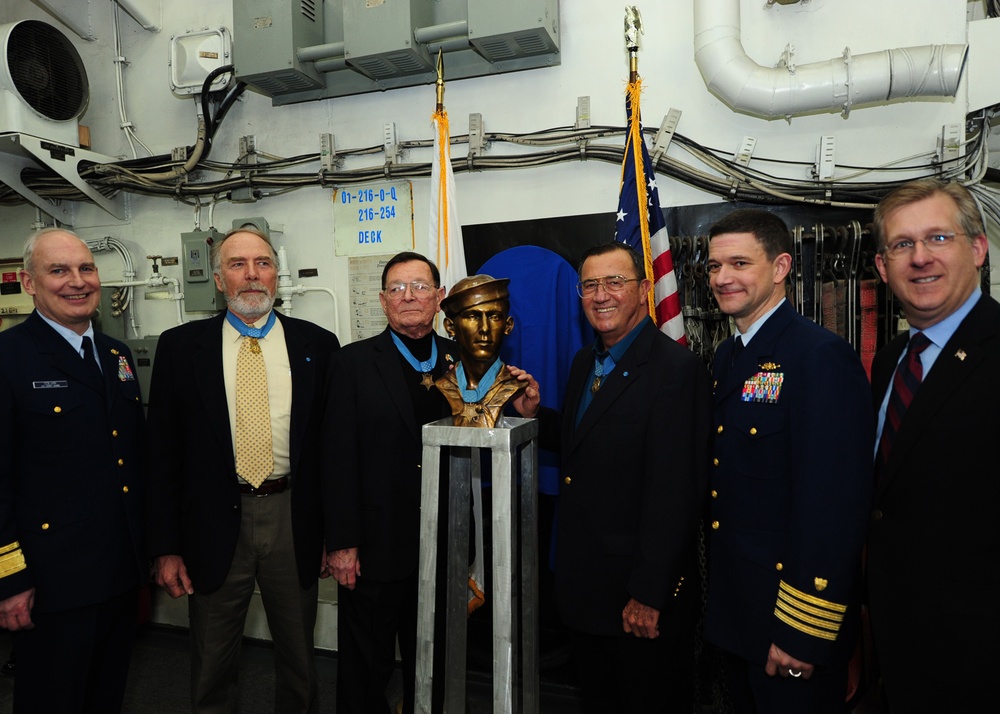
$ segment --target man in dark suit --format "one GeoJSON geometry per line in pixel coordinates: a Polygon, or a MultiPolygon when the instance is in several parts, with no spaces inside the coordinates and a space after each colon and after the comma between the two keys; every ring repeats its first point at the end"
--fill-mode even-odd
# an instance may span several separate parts
{"type": "Polygon", "coordinates": [[[4,455],[0,471],[0,627],[13,631],[18,660],[14,696],[14,712],[116,712],[121,710],[132,646],[139,586],[147,573],[142,545],[141,509],[144,429],[140,393],[129,348],[94,330],[91,320],[100,303],[100,282],[91,252],[77,236],[62,229],[46,229],[32,236],[25,245],[21,285],[33,298],[36,309],[23,324],[0,334],[0,449],[4,455]]]}
{"type": "Polygon", "coordinates": [[[397,636],[403,665],[404,711],[413,711],[417,615],[417,581],[422,444],[420,426],[449,414],[443,398],[432,383],[457,362],[457,345],[433,333],[433,322],[444,294],[437,266],[420,254],[406,251],[391,258],[382,272],[380,303],[389,323],[387,329],[377,336],[346,346],[334,358],[323,430],[325,441],[323,496],[326,513],[326,543],[330,568],[338,583],[338,649],[337,710],[343,714],[365,714],[390,711],[384,692],[394,668],[397,636]]]}
{"type": "Polygon", "coordinates": [[[858,357],[847,342],[796,313],[785,297],[785,284],[791,265],[791,235],[780,218],[766,211],[746,208],[730,214],[711,227],[708,266],[711,288],[721,311],[733,318],[738,335],[718,345],[714,365],[714,451],[711,470],[709,585],[705,638],[724,650],[728,682],[736,714],[809,714],[844,711],[847,688],[847,663],[855,644],[860,602],[860,562],[871,492],[872,425],[866,377],[858,357]]]}
{"type": "Polygon", "coordinates": [[[644,278],[642,258],[623,243],[611,243],[588,250],[580,266],[578,288],[585,314],[598,335],[595,345],[581,350],[573,361],[561,420],[553,423],[550,414],[542,413],[543,440],[548,441],[556,423],[562,467],[557,520],[555,571],[557,601],[561,619],[573,633],[572,649],[587,712],[691,711],[693,705],[694,633],[699,597],[696,552],[696,528],[704,500],[710,404],[707,373],[695,355],[657,330],[648,313],[650,282],[644,278]]]}
{"type": "Polygon", "coordinates": [[[240,642],[255,581],[259,588],[275,648],[276,678],[275,711],[312,713],[317,709],[313,638],[317,604],[317,575],[325,569],[318,464],[324,384],[331,355],[340,346],[335,335],[309,322],[278,315],[272,310],[277,284],[276,258],[270,242],[257,231],[242,229],[231,232],[212,248],[212,262],[217,286],[227,299],[228,311],[214,318],[182,325],[162,333],[157,349],[149,405],[151,472],[147,503],[148,544],[157,583],[174,598],[187,594],[192,642],[192,702],[194,711],[231,712],[236,711],[240,642]],[[255,357],[264,374],[251,384],[243,370],[252,371],[255,357]]]}
{"type": "Polygon", "coordinates": [[[995,511],[1000,499],[1000,481],[991,447],[1000,429],[996,412],[1000,391],[1000,304],[981,291],[979,270],[989,252],[983,222],[972,195],[961,184],[928,179],[906,184],[882,200],[874,216],[878,242],[877,269],[901,303],[909,328],[878,353],[873,364],[872,387],[880,437],[876,454],[877,487],[869,531],[867,566],[868,589],[875,648],[890,712],[906,714],[997,711],[1000,699],[992,674],[1000,667],[998,605],[1000,601],[1000,522],[995,511]]]}

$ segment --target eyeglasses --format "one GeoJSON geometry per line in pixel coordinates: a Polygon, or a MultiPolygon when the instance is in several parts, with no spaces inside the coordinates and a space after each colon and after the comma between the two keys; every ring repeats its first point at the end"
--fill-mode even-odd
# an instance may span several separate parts
{"type": "Polygon", "coordinates": [[[585,280],[577,283],[577,291],[580,297],[594,296],[597,293],[598,287],[603,287],[605,291],[611,294],[616,294],[621,292],[629,282],[638,282],[640,278],[627,278],[621,275],[612,275],[599,278],[585,280]]]}
{"type": "Polygon", "coordinates": [[[922,243],[924,247],[933,252],[942,250],[953,244],[957,235],[966,235],[963,233],[950,232],[946,233],[936,233],[930,234],[921,239],[903,238],[888,244],[882,249],[887,258],[905,258],[914,252],[917,243],[922,243]]]}
{"type": "Polygon", "coordinates": [[[388,284],[383,292],[389,298],[393,300],[399,300],[403,298],[408,287],[413,296],[418,299],[424,299],[429,297],[437,290],[437,286],[435,286],[423,281],[414,281],[409,283],[396,282],[388,284]]]}

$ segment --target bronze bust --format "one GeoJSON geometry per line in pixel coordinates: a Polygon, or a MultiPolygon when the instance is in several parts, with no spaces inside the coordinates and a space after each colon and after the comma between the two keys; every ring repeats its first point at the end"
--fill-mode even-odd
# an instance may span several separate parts
{"type": "Polygon", "coordinates": [[[509,279],[496,279],[488,275],[474,275],[458,281],[440,305],[445,314],[444,326],[450,336],[458,342],[460,361],[458,366],[436,381],[435,385],[447,399],[452,410],[455,426],[466,426],[492,428],[501,416],[505,405],[527,386],[526,382],[517,380],[500,360],[498,354],[504,338],[514,328],[514,320],[509,314],[509,279]]]}

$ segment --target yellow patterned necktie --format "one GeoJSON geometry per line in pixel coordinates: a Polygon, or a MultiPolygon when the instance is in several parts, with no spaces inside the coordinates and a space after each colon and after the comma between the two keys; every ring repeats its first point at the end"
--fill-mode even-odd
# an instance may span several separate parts
{"type": "Polygon", "coordinates": [[[263,356],[257,338],[244,336],[238,354],[236,377],[236,469],[238,474],[256,489],[273,473],[274,465],[266,370],[263,356]]]}

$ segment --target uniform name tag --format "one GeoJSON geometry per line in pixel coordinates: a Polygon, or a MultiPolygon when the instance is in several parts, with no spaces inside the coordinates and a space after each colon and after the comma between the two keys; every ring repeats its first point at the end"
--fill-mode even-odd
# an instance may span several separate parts
{"type": "Polygon", "coordinates": [[[33,381],[32,385],[34,389],[68,388],[68,380],[52,380],[50,381],[33,381]]]}
{"type": "Polygon", "coordinates": [[[741,401],[748,402],[777,403],[783,381],[783,372],[758,372],[745,382],[742,389],[741,401]]]}

